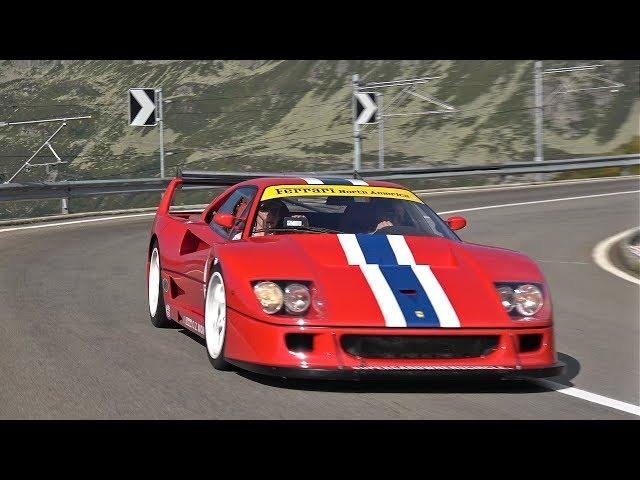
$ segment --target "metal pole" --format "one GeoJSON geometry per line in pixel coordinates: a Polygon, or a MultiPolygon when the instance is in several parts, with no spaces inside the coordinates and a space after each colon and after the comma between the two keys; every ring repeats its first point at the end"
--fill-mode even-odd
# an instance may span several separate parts
{"type": "Polygon", "coordinates": [[[376,93],[378,107],[377,114],[378,125],[379,135],[379,169],[384,169],[384,135],[383,112],[383,93],[376,93]]]}
{"type": "MultiPolygon", "coordinates": [[[[536,146],[535,161],[540,161],[541,163],[544,159],[543,146],[543,82],[542,61],[536,61],[534,70],[535,82],[534,90],[535,100],[535,126],[536,146]]],[[[539,173],[535,176],[538,181],[543,181],[543,173],[539,173]]]]}
{"type": "Polygon", "coordinates": [[[61,213],[64,214],[68,214],[69,212],[68,203],[68,199],[67,197],[63,197],[62,199],[61,197],[61,213]]]}
{"type": "Polygon", "coordinates": [[[48,144],[66,124],[65,121],[36,151],[24,164],[20,167],[6,183],[10,183],[24,168],[28,166],[31,160],[48,144]]]}
{"type": "Polygon", "coordinates": [[[162,93],[162,89],[156,89],[157,100],[158,102],[158,107],[157,111],[159,116],[158,117],[159,126],[160,130],[159,136],[160,150],[160,178],[165,178],[164,157],[164,144],[163,121],[163,108],[162,93]]]}
{"type": "Polygon", "coordinates": [[[357,110],[356,107],[356,95],[358,92],[359,75],[354,73],[353,77],[353,99],[352,108],[353,112],[354,144],[354,173],[360,171],[361,167],[361,161],[360,157],[361,153],[360,148],[360,130],[356,115],[357,110]]]}

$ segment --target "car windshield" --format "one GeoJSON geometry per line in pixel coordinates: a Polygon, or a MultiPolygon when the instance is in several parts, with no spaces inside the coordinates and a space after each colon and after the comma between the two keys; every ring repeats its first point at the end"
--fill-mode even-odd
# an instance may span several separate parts
{"type": "Polygon", "coordinates": [[[362,196],[288,196],[279,198],[273,198],[261,201],[251,227],[251,235],[255,237],[268,235],[326,233],[343,233],[390,234],[439,237],[457,240],[458,238],[432,210],[420,201],[362,196]]]}

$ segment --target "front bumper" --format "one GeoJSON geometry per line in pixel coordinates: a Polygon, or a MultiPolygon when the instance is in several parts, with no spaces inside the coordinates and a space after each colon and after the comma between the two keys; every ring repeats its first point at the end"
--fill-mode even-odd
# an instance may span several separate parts
{"type": "Polygon", "coordinates": [[[231,363],[243,369],[257,373],[292,378],[352,379],[384,377],[447,376],[537,377],[550,377],[562,374],[565,365],[556,360],[552,327],[484,329],[472,328],[398,328],[281,326],[258,321],[228,308],[227,317],[227,332],[225,344],[225,358],[231,363]],[[405,336],[498,336],[497,346],[490,353],[470,358],[366,358],[347,353],[341,340],[344,335],[405,336]],[[308,351],[292,351],[287,347],[286,336],[291,333],[313,335],[312,349],[308,351]],[[522,352],[520,338],[524,335],[540,335],[540,348],[522,352]]]}
{"type": "Polygon", "coordinates": [[[552,377],[560,375],[564,372],[565,364],[561,362],[557,362],[550,367],[525,369],[499,368],[453,368],[433,367],[429,368],[411,367],[399,367],[346,368],[326,369],[280,367],[258,364],[228,359],[230,363],[242,369],[259,374],[296,379],[351,380],[387,378],[443,377],[473,377],[516,378],[529,378],[552,377]]]}

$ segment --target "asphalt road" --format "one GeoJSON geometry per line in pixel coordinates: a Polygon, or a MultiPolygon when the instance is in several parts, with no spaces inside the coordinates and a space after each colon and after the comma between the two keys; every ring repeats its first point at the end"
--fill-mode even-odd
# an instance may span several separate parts
{"type": "MultiPolygon", "coordinates": [[[[638,419],[635,415],[523,381],[468,382],[450,381],[332,383],[282,381],[239,372],[217,372],[208,363],[204,343],[182,329],[156,330],[149,322],[146,302],[145,255],[152,216],[43,228],[0,232],[0,248],[3,253],[0,280],[0,418],[103,419],[129,418],[270,419],[638,419]]],[[[460,233],[464,240],[520,250],[538,261],[550,284],[555,311],[557,348],[561,359],[568,364],[568,374],[553,381],[634,405],[640,404],[639,287],[599,268],[590,257],[597,242],[640,223],[640,194],[632,193],[459,212],[470,224],[460,233]]],[[[436,194],[426,200],[438,212],[497,205],[640,190],[637,178],[614,181],[492,191],[436,194]]]]}

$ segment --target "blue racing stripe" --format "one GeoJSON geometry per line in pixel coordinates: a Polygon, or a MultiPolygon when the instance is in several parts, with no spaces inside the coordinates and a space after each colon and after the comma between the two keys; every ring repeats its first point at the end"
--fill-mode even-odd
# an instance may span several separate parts
{"type": "Polygon", "coordinates": [[[356,238],[364,255],[367,264],[390,265],[398,265],[396,257],[386,235],[355,234],[356,238]]]}
{"type": "Polygon", "coordinates": [[[353,185],[352,183],[345,179],[327,178],[321,178],[315,177],[322,181],[324,184],[333,185],[353,185]]]}
{"type": "Polygon", "coordinates": [[[440,327],[440,322],[433,306],[421,284],[410,266],[399,265],[395,266],[388,265],[379,267],[393,293],[404,316],[406,321],[407,327],[440,327]]]}

